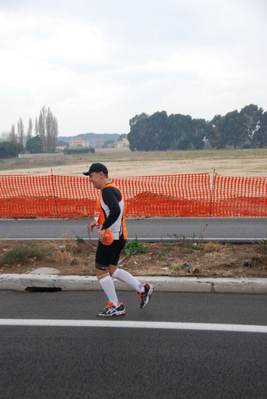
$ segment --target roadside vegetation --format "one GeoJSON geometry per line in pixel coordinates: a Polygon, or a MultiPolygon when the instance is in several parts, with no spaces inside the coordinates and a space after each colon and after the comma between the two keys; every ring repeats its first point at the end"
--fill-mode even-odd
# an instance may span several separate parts
{"type": "MultiPolygon", "coordinates": [[[[200,277],[267,278],[267,239],[255,244],[241,244],[206,242],[202,240],[177,239],[177,241],[163,241],[154,243],[140,242],[137,237],[133,240],[128,242],[121,256],[119,266],[138,276],[142,275],[180,277],[200,277]]],[[[0,273],[29,273],[41,267],[56,268],[61,275],[94,275],[95,253],[97,242],[80,238],[67,237],[58,241],[34,241],[26,242],[0,241],[0,273]]]]}

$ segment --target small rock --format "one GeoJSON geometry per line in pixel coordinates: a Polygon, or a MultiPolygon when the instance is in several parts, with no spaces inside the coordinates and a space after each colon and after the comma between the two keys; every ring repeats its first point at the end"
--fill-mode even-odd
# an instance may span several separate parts
{"type": "Polygon", "coordinates": [[[71,261],[70,266],[74,266],[79,264],[78,263],[77,258],[76,260],[75,258],[71,261]]]}
{"type": "Polygon", "coordinates": [[[191,269],[191,265],[187,262],[185,262],[181,265],[181,269],[191,269]]]}
{"type": "Polygon", "coordinates": [[[243,265],[246,267],[251,267],[252,265],[252,264],[251,260],[244,260],[243,265]]]}

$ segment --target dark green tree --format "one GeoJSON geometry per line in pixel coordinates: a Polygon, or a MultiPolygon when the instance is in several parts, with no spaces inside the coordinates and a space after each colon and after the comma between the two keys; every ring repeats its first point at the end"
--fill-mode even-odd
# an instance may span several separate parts
{"type": "Polygon", "coordinates": [[[26,144],[26,150],[30,152],[32,154],[43,153],[43,145],[40,136],[35,136],[28,140],[26,144]]]}
{"type": "Polygon", "coordinates": [[[149,118],[147,114],[143,113],[141,114],[136,116],[130,120],[130,131],[128,135],[129,144],[132,151],[138,150],[139,151],[148,151],[148,144],[146,138],[146,133],[148,124],[148,120],[149,118]]]}
{"type": "Polygon", "coordinates": [[[259,124],[260,127],[254,132],[251,142],[252,142],[252,146],[255,147],[263,148],[267,147],[267,112],[264,112],[261,116],[261,118],[259,124]]]}
{"type": "Polygon", "coordinates": [[[256,105],[251,104],[241,109],[240,114],[244,128],[245,142],[246,146],[250,147],[252,143],[252,139],[255,132],[260,128],[261,118],[263,113],[263,109],[262,108],[258,108],[258,106],[256,105]]]}
{"type": "Polygon", "coordinates": [[[262,109],[255,105],[251,104],[243,108],[238,112],[237,110],[227,113],[225,116],[217,115],[209,122],[204,119],[192,119],[191,115],[172,114],[168,117],[166,111],[157,112],[150,116],[145,113],[136,116],[130,120],[130,131],[128,135],[131,150],[143,151],[174,150],[203,149],[205,144],[215,148],[224,148],[232,145],[235,149],[253,146],[266,146],[265,141],[266,127],[265,116],[262,109]]]}
{"type": "Polygon", "coordinates": [[[23,152],[24,148],[20,143],[5,141],[1,143],[0,144],[0,158],[10,158],[17,157],[19,153],[23,152]]]}
{"type": "Polygon", "coordinates": [[[237,147],[241,147],[243,142],[246,140],[246,135],[244,126],[243,121],[239,114],[237,110],[225,114],[225,116],[221,118],[217,125],[218,131],[218,137],[217,148],[225,148],[227,145],[232,146],[236,149],[237,147]]]}

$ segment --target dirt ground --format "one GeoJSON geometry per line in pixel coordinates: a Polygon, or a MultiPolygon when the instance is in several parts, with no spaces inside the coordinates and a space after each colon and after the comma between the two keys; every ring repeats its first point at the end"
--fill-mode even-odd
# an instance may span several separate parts
{"type": "Polygon", "coordinates": [[[33,159],[22,159],[0,164],[0,175],[49,175],[53,172],[54,175],[82,176],[82,172],[89,169],[91,162],[102,162],[106,164],[110,172],[110,177],[139,176],[174,174],[203,173],[208,173],[212,174],[214,170],[221,175],[240,176],[267,176],[267,161],[265,148],[258,154],[252,150],[243,153],[230,151],[188,152],[174,152],[147,153],[143,152],[137,153],[133,153],[125,148],[123,152],[113,152],[109,149],[105,150],[97,150],[95,154],[83,156],[61,157],[56,160],[49,158],[37,161],[33,159]],[[43,166],[42,163],[48,164],[50,166],[43,166]],[[35,166],[36,162],[41,164],[35,166]]]}
{"type": "MultiPolygon", "coordinates": [[[[257,244],[228,244],[195,242],[185,240],[178,242],[142,243],[146,248],[147,252],[127,255],[122,253],[119,266],[137,276],[170,276],[175,278],[184,277],[208,277],[217,278],[222,277],[245,278],[267,278],[267,240],[257,244]]],[[[62,275],[94,275],[94,256],[97,242],[88,241],[77,238],[72,240],[19,242],[5,241],[0,241],[0,273],[38,273],[38,268],[55,268],[54,274],[62,275]],[[28,249],[30,254],[35,248],[49,250],[41,260],[35,254],[23,260],[21,253],[14,265],[8,265],[3,257],[11,254],[11,250],[21,251],[22,247],[28,249]]]]}

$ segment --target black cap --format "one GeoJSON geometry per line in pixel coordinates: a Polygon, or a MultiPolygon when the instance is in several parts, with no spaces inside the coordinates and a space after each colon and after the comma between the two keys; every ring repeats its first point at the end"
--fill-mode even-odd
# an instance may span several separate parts
{"type": "Polygon", "coordinates": [[[106,174],[108,174],[108,170],[106,166],[104,164],[100,163],[93,163],[90,167],[88,171],[87,172],[83,172],[84,175],[87,176],[91,173],[94,172],[101,172],[101,171],[106,174]]]}

